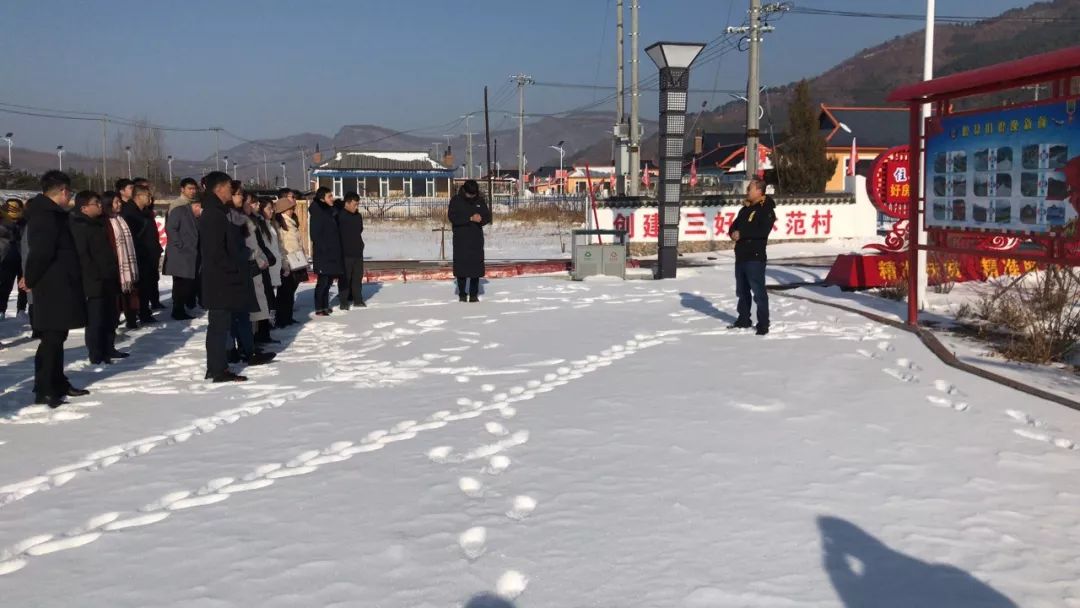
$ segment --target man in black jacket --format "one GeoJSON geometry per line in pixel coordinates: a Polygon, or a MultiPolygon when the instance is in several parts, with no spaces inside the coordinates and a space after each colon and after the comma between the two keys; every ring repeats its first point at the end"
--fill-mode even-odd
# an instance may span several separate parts
{"type": "Polygon", "coordinates": [[[26,204],[27,229],[26,238],[34,245],[28,250],[24,279],[27,290],[32,293],[34,304],[32,327],[40,338],[35,360],[35,403],[47,405],[54,408],[64,403],[64,396],[82,396],[90,393],[86,390],[74,388],[63,373],[63,348],[69,330],[84,326],[86,318],[81,282],[81,269],[69,224],[69,208],[72,196],[70,177],[59,171],[48,171],[41,179],[42,193],[26,204]]]}
{"type": "Polygon", "coordinates": [[[133,237],[139,269],[139,321],[143,323],[152,323],[157,321],[152,314],[151,306],[158,278],[158,264],[162,250],[155,222],[147,217],[145,210],[152,203],[149,189],[144,186],[134,186],[133,200],[122,203],[121,215],[128,225],[133,237]]]}
{"type": "Polygon", "coordinates": [[[149,200],[146,206],[140,206],[141,211],[148,220],[157,240],[156,252],[151,269],[153,273],[153,280],[146,282],[150,289],[149,301],[151,310],[161,310],[165,308],[160,301],[159,285],[160,281],[160,266],[163,250],[160,245],[160,234],[156,222],[155,204],[156,200],[151,182],[145,177],[137,177],[133,180],[136,192],[145,189],[149,196],[149,200]]]}
{"type": "Polygon", "coordinates": [[[767,240],[776,221],[775,204],[771,197],[765,194],[765,183],[755,178],[747,187],[747,199],[729,230],[729,235],[735,242],[735,272],[738,301],[738,317],[732,328],[751,328],[751,293],[757,308],[757,335],[767,335],[769,328],[768,294],[765,287],[766,253],[767,240]]]}
{"type": "Polygon", "coordinates": [[[345,272],[339,289],[340,309],[345,310],[350,310],[350,302],[362,308],[367,306],[363,299],[362,290],[364,275],[364,266],[363,262],[364,248],[363,233],[364,229],[363,218],[359,211],[360,197],[356,192],[347,192],[344,199],[344,206],[338,218],[341,237],[345,272]]]}
{"type": "Polygon", "coordinates": [[[207,360],[207,378],[217,382],[246,381],[246,377],[235,374],[228,368],[227,342],[234,312],[248,312],[251,276],[245,262],[243,237],[229,225],[226,204],[232,200],[233,188],[231,176],[215,170],[204,178],[205,191],[202,197],[203,209],[198,221],[203,304],[208,311],[209,324],[206,338],[207,360]]]}
{"type": "Polygon", "coordinates": [[[92,191],[82,191],[75,196],[75,210],[71,216],[71,229],[82,270],[83,291],[86,298],[87,318],[85,337],[90,362],[94,364],[112,364],[114,337],[117,321],[117,300],[120,289],[118,264],[116,249],[111,245],[100,197],[92,191]]]}

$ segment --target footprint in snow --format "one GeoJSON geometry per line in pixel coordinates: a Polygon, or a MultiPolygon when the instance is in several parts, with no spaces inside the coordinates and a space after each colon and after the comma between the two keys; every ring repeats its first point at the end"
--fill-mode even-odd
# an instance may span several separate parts
{"type": "Polygon", "coordinates": [[[877,346],[879,350],[886,352],[891,352],[895,350],[891,343],[887,341],[880,341],[877,346]]]}
{"type": "Polygon", "coordinates": [[[537,501],[529,496],[519,495],[514,498],[511,509],[505,514],[510,518],[516,520],[523,520],[530,516],[537,506],[537,501]]]}
{"type": "Polygon", "coordinates": [[[461,477],[458,484],[460,490],[467,496],[471,498],[477,498],[483,495],[483,484],[474,478],[470,477],[461,477]]]}
{"type": "Polygon", "coordinates": [[[480,557],[486,550],[486,529],[483,527],[473,527],[460,534],[459,539],[459,545],[466,557],[470,560],[474,560],[480,557]]]}
{"type": "Polygon", "coordinates": [[[905,358],[901,358],[896,360],[896,365],[901,368],[910,370],[915,371],[921,371],[921,368],[916,364],[910,360],[905,358]]]}
{"type": "Polygon", "coordinates": [[[958,389],[952,384],[945,380],[940,379],[935,381],[934,385],[936,390],[940,392],[945,393],[951,395],[959,395],[960,393],[958,389]]]}
{"type": "Polygon", "coordinates": [[[860,355],[867,358],[876,360],[880,360],[882,358],[879,354],[863,349],[858,349],[856,352],[860,355]]]}
{"type": "Polygon", "coordinates": [[[511,570],[504,573],[499,579],[496,584],[496,593],[503,598],[510,600],[516,599],[523,594],[528,584],[528,578],[518,571],[511,570]]]}
{"type": "Polygon", "coordinates": [[[966,411],[969,407],[967,403],[954,401],[945,397],[934,395],[928,395],[927,400],[932,404],[939,407],[952,409],[959,412],[966,411]]]}
{"type": "Polygon", "coordinates": [[[903,382],[913,382],[917,381],[917,377],[914,375],[904,371],[890,368],[884,368],[882,371],[888,375],[893,377],[903,382]]]}

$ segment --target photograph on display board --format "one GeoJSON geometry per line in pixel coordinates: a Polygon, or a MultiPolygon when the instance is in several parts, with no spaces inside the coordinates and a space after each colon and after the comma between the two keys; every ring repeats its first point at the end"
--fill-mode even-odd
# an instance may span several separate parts
{"type": "Polygon", "coordinates": [[[1075,221],[1080,210],[1080,121],[1075,100],[959,115],[947,116],[929,127],[926,152],[930,209],[926,221],[928,227],[1033,232],[1055,231],[1075,221]]]}

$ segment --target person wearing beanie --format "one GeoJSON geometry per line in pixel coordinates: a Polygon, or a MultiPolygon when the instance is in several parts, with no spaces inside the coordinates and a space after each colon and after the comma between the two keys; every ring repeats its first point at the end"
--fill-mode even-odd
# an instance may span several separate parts
{"type": "Polygon", "coordinates": [[[487,203],[480,194],[479,185],[475,180],[467,180],[451,200],[448,209],[448,217],[453,229],[453,272],[457,280],[459,301],[464,302],[479,302],[480,279],[485,275],[484,238],[483,227],[491,223],[492,213],[487,203]]]}

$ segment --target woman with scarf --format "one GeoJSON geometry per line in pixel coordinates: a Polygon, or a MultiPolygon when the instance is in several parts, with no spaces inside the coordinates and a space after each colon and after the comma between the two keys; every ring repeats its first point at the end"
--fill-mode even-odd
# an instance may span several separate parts
{"type": "MultiPolygon", "coordinates": [[[[101,196],[102,208],[106,220],[109,242],[116,252],[119,276],[119,293],[116,308],[110,317],[117,320],[119,311],[123,311],[128,328],[137,327],[138,302],[137,285],[139,276],[134,241],[126,222],[120,217],[121,199],[114,191],[107,191],[101,196]]],[[[108,359],[127,358],[129,354],[118,351],[115,347],[115,323],[108,339],[108,359]]]]}
{"type": "MultiPolygon", "coordinates": [[[[269,220],[273,214],[273,201],[253,198],[255,205],[255,211],[251,216],[254,224],[257,243],[269,263],[268,267],[262,271],[263,295],[269,311],[274,312],[276,302],[273,289],[281,285],[282,266],[284,257],[276,227],[269,220]]],[[[279,343],[270,334],[271,325],[269,315],[267,319],[259,321],[255,339],[257,343],[279,343]]]]}

